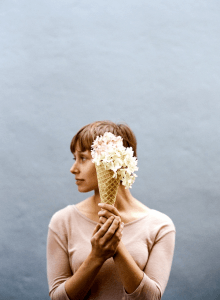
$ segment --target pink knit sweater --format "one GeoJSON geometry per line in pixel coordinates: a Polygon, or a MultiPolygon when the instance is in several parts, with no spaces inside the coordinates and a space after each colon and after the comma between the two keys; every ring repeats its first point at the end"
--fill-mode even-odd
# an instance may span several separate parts
{"type": "MultiPolygon", "coordinates": [[[[118,275],[112,258],[108,259],[101,268],[92,286],[85,299],[110,300],[149,300],[160,299],[164,291],[168,281],[173,257],[175,238],[175,228],[173,223],[168,216],[155,210],[150,209],[148,213],[144,217],[124,225],[122,241],[125,246],[137,264],[143,272],[143,278],[140,284],[132,294],[127,294],[122,284],[118,275]]],[[[70,205],[54,214],[50,222],[49,226],[47,246],[47,269],[49,289],[49,294],[52,300],[69,300],[65,290],[65,281],[74,274],[89,254],[91,250],[91,245],[90,241],[95,227],[97,223],[91,220],[81,213],[75,205],[70,205]]]]}

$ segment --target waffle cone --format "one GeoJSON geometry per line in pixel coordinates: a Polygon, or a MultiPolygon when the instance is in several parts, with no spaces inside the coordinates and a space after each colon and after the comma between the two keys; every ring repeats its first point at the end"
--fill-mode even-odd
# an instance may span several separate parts
{"type": "Polygon", "coordinates": [[[114,173],[112,170],[105,170],[104,166],[102,165],[98,165],[100,166],[96,166],[96,169],[98,181],[99,190],[101,201],[102,202],[112,205],[114,205],[116,198],[118,188],[120,181],[121,180],[114,178],[112,178],[114,173]]]}

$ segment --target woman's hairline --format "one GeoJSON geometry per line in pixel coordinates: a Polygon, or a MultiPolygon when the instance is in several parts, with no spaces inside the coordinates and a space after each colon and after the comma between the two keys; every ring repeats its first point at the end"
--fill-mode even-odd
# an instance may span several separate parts
{"type": "Polygon", "coordinates": [[[71,140],[70,149],[70,151],[74,154],[77,144],[78,142],[78,145],[82,151],[82,152],[87,150],[91,151],[91,147],[93,142],[96,138],[98,136],[102,135],[106,132],[111,132],[116,135],[118,136],[122,136],[123,139],[126,143],[131,144],[131,142],[129,139],[129,134],[126,129],[126,132],[128,139],[127,139],[121,135],[119,133],[117,129],[122,132],[120,127],[124,125],[130,132],[132,134],[135,145],[135,149],[131,146],[134,152],[136,150],[137,144],[135,135],[129,126],[125,123],[119,123],[117,124],[111,121],[96,121],[96,122],[88,124],[82,127],[71,140]],[[104,126],[100,129],[98,125],[104,126]],[[106,129],[105,128],[103,132],[103,127],[108,129],[106,129]],[[99,130],[96,131],[97,127],[99,130]]]}

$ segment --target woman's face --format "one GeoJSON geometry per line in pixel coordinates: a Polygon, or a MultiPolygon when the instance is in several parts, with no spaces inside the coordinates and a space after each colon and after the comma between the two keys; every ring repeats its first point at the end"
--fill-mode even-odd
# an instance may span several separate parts
{"type": "Polygon", "coordinates": [[[81,192],[88,192],[93,190],[98,191],[98,183],[95,165],[92,161],[91,151],[87,150],[82,152],[78,146],[77,144],[76,146],[74,156],[75,161],[70,170],[71,173],[75,175],[76,183],[78,187],[78,191],[81,192]]]}

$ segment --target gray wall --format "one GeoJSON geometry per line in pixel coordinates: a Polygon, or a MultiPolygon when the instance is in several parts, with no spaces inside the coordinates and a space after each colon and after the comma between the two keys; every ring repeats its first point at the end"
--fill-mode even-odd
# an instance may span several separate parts
{"type": "Polygon", "coordinates": [[[48,223],[53,213],[67,205],[79,202],[89,195],[78,193],[72,176],[69,171],[72,161],[69,144],[72,137],[81,126],[96,120],[126,121],[136,133],[138,142],[139,175],[132,189],[132,194],[149,207],[166,213],[173,219],[177,230],[176,247],[171,275],[163,300],[187,299],[212,300],[220,299],[219,219],[220,177],[220,97],[220,43],[219,39],[220,25],[220,1],[174,1],[170,0],[140,1],[72,1],[68,0],[56,1],[1,0],[0,5],[0,49],[1,119],[0,123],[1,139],[1,171],[0,175],[1,193],[0,226],[1,241],[0,248],[0,300],[35,300],[49,299],[46,274],[46,240],[48,223]]]}

